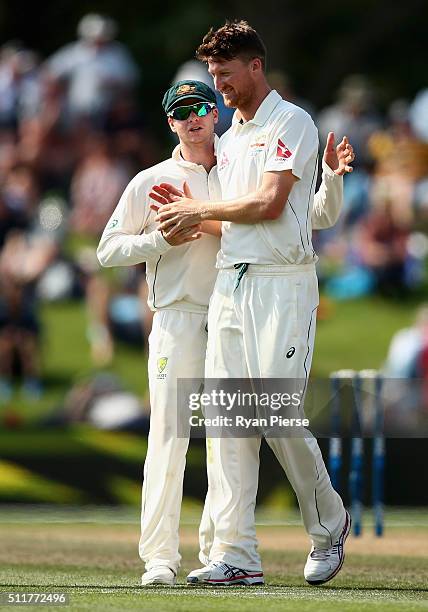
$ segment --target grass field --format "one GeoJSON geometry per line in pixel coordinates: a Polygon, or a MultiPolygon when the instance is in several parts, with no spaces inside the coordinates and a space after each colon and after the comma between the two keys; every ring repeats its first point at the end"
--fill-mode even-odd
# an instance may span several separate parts
{"type": "Polygon", "coordinates": [[[29,592],[51,591],[68,593],[71,601],[66,610],[155,610],[159,611],[250,610],[321,611],[333,610],[356,611],[395,611],[428,610],[428,519],[426,513],[387,513],[387,533],[383,539],[374,539],[367,521],[363,538],[348,540],[346,561],[342,572],[332,583],[318,588],[309,587],[303,580],[302,571],[308,546],[296,515],[282,525],[269,524],[259,517],[258,532],[267,585],[263,587],[196,588],[184,586],[185,573],[198,566],[196,527],[194,516],[183,517],[181,532],[183,560],[177,588],[142,588],[138,586],[142,565],[137,555],[138,521],[135,510],[94,512],[77,512],[72,509],[59,512],[40,512],[31,507],[18,510],[0,511],[0,592],[16,591],[29,592]]]}

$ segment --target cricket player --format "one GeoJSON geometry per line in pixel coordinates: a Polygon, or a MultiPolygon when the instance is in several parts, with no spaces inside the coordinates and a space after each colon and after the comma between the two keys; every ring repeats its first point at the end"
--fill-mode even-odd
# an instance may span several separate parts
{"type": "MultiPolygon", "coordinates": [[[[177,436],[178,411],[185,415],[186,406],[177,406],[177,378],[203,378],[207,336],[207,309],[217,273],[215,263],[220,244],[220,222],[209,225],[197,223],[167,239],[159,229],[150,202],[149,195],[154,184],[167,182],[182,190],[184,181],[195,196],[205,200],[218,199],[220,195],[216,166],[214,126],[218,118],[214,92],[201,81],[179,81],[164,94],[163,105],[171,130],[177,134],[179,143],[172,153],[172,158],[141,172],[130,182],[111,217],[101,238],[97,253],[102,266],[122,266],[146,262],[149,290],[148,305],[155,311],[152,331],[149,338],[149,359],[148,364],[151,410],[150,430],[144,470],[141,523],[140,556],[146,564],[146,571],[142,577],[142,585],[162,584],[174,585],[180,561],[178,531],[185,460],[189,439],[177,436]]],[[[326,145],[323,179],[313,212],[314,226],[321,228],[331,226],[337,220],[342,204],[342,176],[346,170],[346,160],[352,148],[343,140],[335,149],[333,133],[326,145]]],[[[207,534],[206,541],[201,539],[201,546],[208,554],[213,536],[209,511],[204,510],[206,523],[201,531],[207,534]]]]}
{"type": "MultiPolygon", "coordinates": [[[[277,92],[271,90],[265,76],[265,47],[257,32],[244,21],[230,22],[206,35],[197,52],[199,59],[207,62],[209,71],[227,106],[237,108],[232,126],[220,139],[217,149],[217,168],[223,200],[213,201],[174,197],[174,190],[164,185],[156,189],[159,196],[177,200],[160,207],[157,218],[166,239],[206,220],[223,220],[221,247],[217,259],[218,274],[209,309],[206,378],[282,378],[307,380],[312,359],[318,302],[318,290],[315,266],[317,258],[311,243],[315,178],[317,173],[318,135],[313,121],[304,110],[282,99],[277,92]]],[[[207,457],[209,513],[215,529],[210,552],[199,557],[205,566],[188,574],[188,582],[215,585],[260,584],[264,581],[254,525],[254,512],[258,482],[260,438],[211,438],[207,457]]],[[[345,541],[350,531],[350,518],[337,492],[333,489],[316,440],[310,437],[268,437],[267,441],[281,464],[297,496],[305,528],[313,544],[303,572],[308,584],[320,585],[334,577],[343,566],[345,541]]]]}

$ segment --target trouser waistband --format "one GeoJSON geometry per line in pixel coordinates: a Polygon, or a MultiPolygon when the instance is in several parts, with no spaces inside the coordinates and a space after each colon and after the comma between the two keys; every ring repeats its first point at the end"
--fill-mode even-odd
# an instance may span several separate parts
{"type": "Polygon", "coordinates": [[[284,275],[316,271],[315,263],[279,266],[281,265],[269,265],[251,264],[242,262],[244,263],[235,264],[233,268],[221,268],[218,272],[227,272],[235,275],[238,270],[238,274],[245,274],[254,276],[261,275],[265,276],[270,275],[274,276],[279,275],[284,275]],[[245,271],[241,272],[244,268],[245,266],[245,271]]]}
{"type": "Polygon", "coordinates": [[[315,271],[315,263],[283,266],[271,265],[250,264],[243,261],[243,263],[234,264],[234,270],[230,269],[222,269],[221,271],[237,274],[234,290],[235,292],[237,290],[244,275],[251,276],[284,276],[308,272],[315,271]]]}

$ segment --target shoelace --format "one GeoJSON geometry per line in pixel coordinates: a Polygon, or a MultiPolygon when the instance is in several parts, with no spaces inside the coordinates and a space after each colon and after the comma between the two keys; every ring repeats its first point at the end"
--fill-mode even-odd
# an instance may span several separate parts
{"type": "Polygon", "coordinates": [[[238,570],[238,568],[236,568],[225,563],[215,561],[210,563],[211,567],[217,567],[223,572],[225,576],[229,577],[233,577],[234,576],[236,571],[240,572],[243,570],[238,570]]]}
{"type": "Polygon", "coordinates": [[[339,544],[337,541],[334,546],[328,549],[324,549],[316,548],[311,552],[311,558],[315,560],[327,560],[330,556],[338,554],[339,544]]]}
{"type": "Polygon", "coordinates": [[[213,568],[217,567],[222,568],[222,566],[228,567],[225,564],[220,561],[212,561],[209,563],[209,567],[213,568]]]}

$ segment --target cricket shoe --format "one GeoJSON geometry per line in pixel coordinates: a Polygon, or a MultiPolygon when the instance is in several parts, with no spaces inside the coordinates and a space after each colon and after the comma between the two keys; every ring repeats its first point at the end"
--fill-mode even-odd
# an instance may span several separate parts
{"type": "Polygon", "coordinates": [[[176,574],[169,567],[165,566],[159,566],[150,569],[143,574],[141,580],[141,586],[161,585],[170,586],[174,586],[176,582],[176,574]]]}
{"type": "Polygon", "coordinates": [[[349,534],[351,526],[351,517],[346,510],[346,516],[345,525],[339,537],[332,547],[325,549],[316,547],[312,547],[311,551],[308,556],[304,571],[305,580],[311,585],[316,586],[323,584],[335,577],[342,567],[345,558],[344,547],[345,541],[349,534]]]}
{"type": "Polygon", "coordinates": [[[203,584],[210,585],[228,586],[235,585],[247,586],[254,585],[260,585],[264,584],[263,572],[260,571],[256,572],[247,571],[225,563],[215,561],[204,567],[192,571],[187,577],[187,585],[199,585],[203,584]]]}

